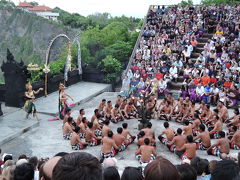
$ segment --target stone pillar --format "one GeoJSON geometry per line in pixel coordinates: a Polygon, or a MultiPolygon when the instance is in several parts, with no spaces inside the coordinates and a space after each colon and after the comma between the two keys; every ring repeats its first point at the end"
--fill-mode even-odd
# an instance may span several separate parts
{"type": "Polygon", "coordinates": [[[11,52],[7,48],[7,61],[2,64],[1,68],[4,73],[5,83],[6,89],[5,98],[5,102],[6,106],[17,107],[22,107],[24,104],[25,99],[24,96],[25,90],[26,92],[25,86],[27,82],[27,75],[28,73],[27,68],[22,61],[19,63],[15,61],[14,57],[11,52]]]}

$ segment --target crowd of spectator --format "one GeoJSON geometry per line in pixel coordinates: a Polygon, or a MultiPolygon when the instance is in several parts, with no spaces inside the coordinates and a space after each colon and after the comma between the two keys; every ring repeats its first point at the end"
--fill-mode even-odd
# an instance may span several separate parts
{"type": "Polygon", "coordinates": [[[240,37],[239,28],[240,24],[239,5],[233,6],[225,5],[217,6],[213,5],[211,6],[181,7],[177,6],[165,7],[152,7],[149,12],[147,18],[147,22],[130,68],[127,72],[122,85],[123,95],[127,96],[130,94],[141,95],[142,90],[150,94],[163,95],[169,92],[168,87],[173,82],[182,81],[181,93],[183,98],[190,97],[190,100],[195,102],[203,100],[207,103],[215,105],[219,99],[224,105],[232,107],[238,104],[240,81],[239,77],[240,71],[240,37]]]}
{"type": "Polygon", "coordinates": [[[144,168],[140,167],[130,167],[132,166],[125,167],[123,171],[120,171],[117,166],[118,164],[116,158],[108,158],[101,164],[97,158],[88,153],[82,152],[69,153],[61,152],[51,158],[43,159],[39,159],[36,157],[28,157],[25,155],[20,155],[18,159],[14,162],[12,155],[8,154],[4,154],[1,163],[0,180],[69,180],[67,179],[76,180],[240,180],[240,169],[239,164],[231,160],[226,160],[218,161],[214,160],[209,162],[207,159],[202,159],[198,157],[193,158],[192,160],[178,165],[174,165],[168,160],[162,157],[158,157],[144,168]]]}

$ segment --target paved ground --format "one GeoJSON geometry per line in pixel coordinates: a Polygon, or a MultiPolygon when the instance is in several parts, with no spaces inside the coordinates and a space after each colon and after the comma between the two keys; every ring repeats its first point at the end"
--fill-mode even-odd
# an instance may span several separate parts
{"type": "MultiPolygon", "coordinates": [[[[4,152],[15,154],[15,158],[21,154],[26,154],[29,156],[50,157],[57,153],[62,151],[69,152],[73,152],[70,147],[69,141],[62,140],[62,121],[57,121],[49,122],[46,120],[50,117],[44,114],[38,128],[33,129],[1,147],[4,152]]],[[[89,118],[92,116],[94,110],[97,106],[101,99],[105,98],[114,102],[115,102],[116,93],[107,92],[93,98],[89,101],[74,108],[72,115],[75,119],[77,117],[79,109],[84,108],[86,112],[86,117],[89,118]]],[[[137,149],[136,143],[130,146],[129,146],[127,150],[121,154],[117,155],[119,169],[123,170],[125,166],[139,166],[138,162],[135,158],[134,154],[137,149]]],[[[157,153],[162,156],[168,159],[175,164],[179,164],[181,162],[177,156],[169,152],[163,145],[158,142],[157,145],[157,153]]],[[[163,129],[163,122],[155,119],[151,121],[153,123],[153,127],[157,135],[161,133],[163,129]]],[[[135,118],[135,120],[126,120],[129,124],[132,134],[137,134],[138,132],[137,128],[138,122],[135,118]]],[[[100,146],[96,147],[89,147],[83,151],[88,152],[98,157],[100,152],[100,146]]],[[[208,156],[205,151],[197,151],[197,155],[206,159],[211,160],[215,159],[218,160],[218,157],[208,156]]],[[[174,129],[183,126],[174,122],[170,122],[171,125],[174,129]]],[[[122,124],[111,124],[111,127],[115,133],[116,132],[116,128],[122,124]]],[[[231,153],[235,153],[238,151],[231,150],[231,153]]],[[[230,110],[230,111],[232,115],[232,110],[230,110]]]]}
{"type": "MultiPolygon", "coordinates": [[[[92,98],[93,97],[98,95],[106,91],[111,91],[111,86],[108,84],[97,83],[85,82],[80,82],[76,84],[69,87],[65,90],[69,95],[73,97],[74,101],[72,103],[70,100],[70,103],[76,104],[80,104],[85,102],[92,98]]],[[[38,99],[36,103],[37,109],[40,112],[50,113],[54,113],[58,112],[58,106],[55,104],[58,102],[58,98],[59,96],[58,92],[55,92],[50,94],[46,97],[47,98],[43,97],[38,99]]]]}
{"type": "MultiPolygon", "coordinates": [[[[31,128],[39,125],[39,122],[33,118],[29,120],[25,120],[26,113],[22,109],[18,108],[7,107],[3,104],[2,108],[4,115],[0,117],[0,145],[1,145],[17,137],[31,128]]],[[[76,102],[76,105],[81,104],[98,95],[106,91],[111,91],[111,86],[108,84],[95,83],[87,82],[81,82],[67,88],[65,91],[74,97],[74,105],[76,102]]],[[[48,96],[37,99],[35,103],[38,111],[46,113],[50,113],[55,114],[58,110],[58,92],[54,92],[48,96]]],[[[38,115],[44,119],[42,120],[47,120],[47,116],[38,115]]]]}

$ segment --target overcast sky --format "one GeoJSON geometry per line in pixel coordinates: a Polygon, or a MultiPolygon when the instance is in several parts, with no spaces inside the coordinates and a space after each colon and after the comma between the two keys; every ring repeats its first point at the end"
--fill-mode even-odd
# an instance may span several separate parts
{"type": "MultiPolygon", "coordinates": [[[[143,18],[146,14],[149,5],[155,4],[159,5],[160,4],[166,4],[164,5],[175,4],[176,4],[182,1],[181,0],[35,0],[35,1],[42,5],[45,5],[50,7],[53,8],[57,6],[64,10],[65,10],[72,13],[76,12],[82,15],[86,16],[90,14],[94,14],[96,12],[102,12],[100,13],[106,12],[110,13],[113,16],[119,16],[123,15],[136,17],[143,18]]],[[[12,0],[16,5],[20,2],[20,0],[12,0]]],[[[202,0],[192,0],[195,4],[200,2],[202,0]]],[[[21,3],[23,1],[25,0],[21,0],[21,3]]],[[[34,0],[30,0],[30,1],[34,1],[34,0]]]]}

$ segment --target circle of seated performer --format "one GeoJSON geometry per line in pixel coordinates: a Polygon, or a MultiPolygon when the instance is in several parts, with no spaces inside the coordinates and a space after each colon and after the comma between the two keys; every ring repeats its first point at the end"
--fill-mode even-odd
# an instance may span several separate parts
{"type": "Polygon", "coordinates": [[[164,122],[164,125],[165,129],[158,137],[159,141],[165,145],[166,145],[173,140],[173,139],[175,135],[175,133],[173,129],[169,127],[169,123],[168,122],[164,122]],[[165,135],[166,135],[166,138],[162,136],[165,135]]]}
{"type": "Polygon", "coordinates": [[[212,155],[217,156],[223,159],[225,159],[229,153],[230,151],[230,146],[229,141],[225,136],[225,132],[223,131],[219,131],[218,134],[220,139],[218,139],[218,141],[207,149],[207,151],[208,155],[212,155]]]}
{"type": "Polygon", "coordinates": [[[111,122],[116,123],[117,123],[124,120],[124,115],[123,117],[122,111],[121,113],[119,106],[120,108],[119,104],[114,105],[116,106],[111,110],[111,122]]]}
{"type": "Polygon", "coordinates": [[[123,123],[122,126],[123,130],[122,134],[125,138],[125,143],[128,144],[128,145],[133,143],[136,138],[136,136],[133,136],[128,129],[128,124],[127,123],[123,123]]]}
{"type": "Polygon", "coordinates": [[[102,131],[102,137],[103,137],[107,136],[109,131],[111,130],[109,126],[110,122],[109,120],[105,120],[103,124],[102,131]]]}
{"type": "Polygon", "coordinates": [[[214,126],[213,127],[209,127],[208,131],[209,129],[210,138],[213,139],[217,139],[219,138],[219,134],[218,132],[223,130],[223,124],[219,117],[220,116],[215,116],[217,117],[213,118],[212,122],[214,126]]]}
{"type": "Polygon", "coordinates": [[[126,144],[125,138],[122,133],[123,133],[123,128],[119,127],[117,129],[117,133],[113,135],[113,139],[118,147],[119,148],[119,152],[121,152],[125,150],[129,144],[126,144]]]}
{"type": "Polygon", "coordinates": [[[130,102],[125,106],[124,113],[124,115],[126,119],[131,119],[138,118],[137,110],[133,104],[134,103],[130,102]]]}
{"type": "Polygon", "coordinates": [[[85,140],[88,144],[89,143],[90,146],[96,146],[101,144],[101,138],[97,137],[95,134],[95,129],[93,129],[93,124],[92,122],[88,122],[87,124],[88,128],[86,130],[86,136],[85,140]]]}
{"type": "Polygon", "coordinates": [[[119,147],[116,144],[113,138],[113,133],[110,129],[107,134],[107,136],[104,136],[102,140],[102,148],[100,153],[101,161],[102,161],[106,158],[110,158],[115,156],[118,152],[119,151],[119,147]]]}
{"type": "Polygon", "coordinates": [[[194,136],[194,141],[195,141],[199,139],[199,142],[197,142],[197,149],[202,150],[207,150],[211,145],[211,141],[210,136],[208,131],[205,131],[205,126],[204,124],[200,124],[199,126],[200,132],[200,134],[195,137],[194,136]]]}
{"type": "Polygon", "coordinates": [[[236,127],[238,126],[234,126],[233,128],[235,132],[233,134],[232,138],[230,142],[231,146],[231,149],[240,150],[240,130],[236,127]]]}
{"type": "Polygon", "coordinates": [[[186,139],[187,139],[187,143],[184,144],[179,150],[180,151],[176,151],[176,154],[183,160],[187,159],[191,160],[192,158],[196,157],[196,152],[197,146],[195,142],[194,144],[193,137],[192,135],[188,135],[186,139]]]}
{"type": "Polygon", "coordinates": [[[73,129],[76,128],[72,125],[73,119],[72,117],[68,117],[67,122],[65,122],[65,124],[63,126],[63,139],[66,140],[70,140],[71,136],[73,132],[73,129]]]}
{"type": "Polygon", "coordinates": [[[139,160],[140,164],[150,163],[153,159],[154,160],[157,155],[156,150],[155,152],[155,147],[150,145],[150,140],[149,138],[145,138],[144,141],[144,145],[141,145],[138,150],[137,149],[136,156],[137,160],[139,160]]]}
{"type": "Polygon", "coordinates": [[[171,102],[167,100],[165,105],[160,109],[159,108],[158,115],[159,120],[165,120],[169,121],[171,120],[172,112],[173,114],[173,109],[170,103],[171,102]]]}
{"type": "Polygon", "coordinates": [[[76,126],[74,130],[73,131],[70,141],[71,146],[73,150],[80,150],[86,148],[88,145],[88,143],[82,142],[79,136],[80,128],[81,127],[76,126]]]}
{"type": "Polygon", "coordinates": [[[168,147],[170,151],[175,153],[180,152],[181,147],[186,143],[186,136],[182,134],[182,130],[183,129],[179,128],[177,130],[177,136],[174,137],[172,141],[167,144],[168,147]]]}

